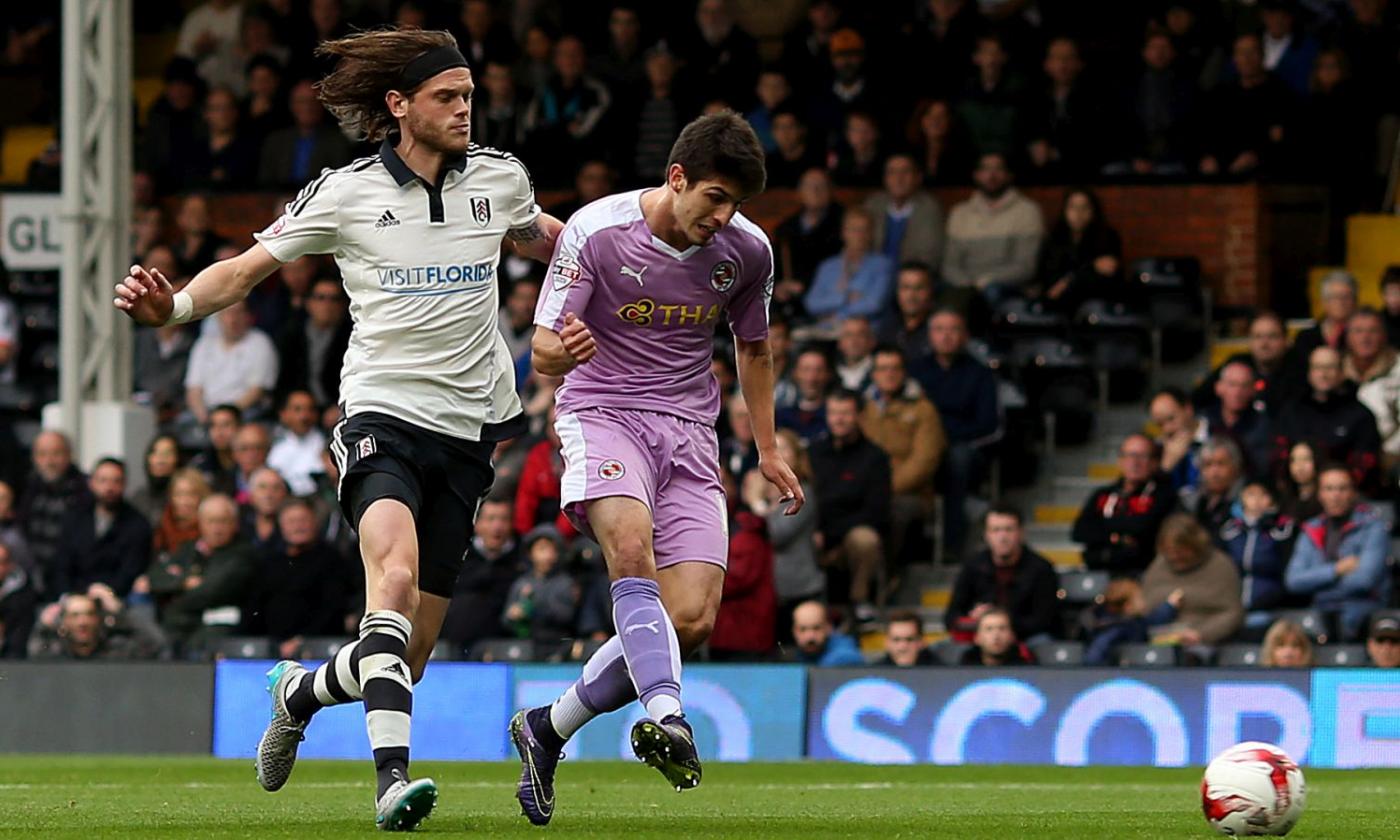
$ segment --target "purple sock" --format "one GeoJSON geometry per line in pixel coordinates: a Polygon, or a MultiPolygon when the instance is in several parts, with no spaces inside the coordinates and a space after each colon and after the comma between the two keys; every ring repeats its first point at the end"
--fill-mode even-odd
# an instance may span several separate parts
{"type": "Polygon", "coordinates": [[[553,731],[560,740],[560,745],[594,717],[620,709],[637,698],[637,693],[628,673],[619,636],[614,636],[602,645],[585,664],[582,675],[548,710],[553,731]]]}
{"type": "Polygon", "coordinates": [[[650,716],[657,721],[681,711],[680,698],[681,663],[678,640],[669,617],[661,602],[659,586],[654,580],[633,577],[620,579],[612,583],[613,615],[627,669],[639,698],[650,716]]]}

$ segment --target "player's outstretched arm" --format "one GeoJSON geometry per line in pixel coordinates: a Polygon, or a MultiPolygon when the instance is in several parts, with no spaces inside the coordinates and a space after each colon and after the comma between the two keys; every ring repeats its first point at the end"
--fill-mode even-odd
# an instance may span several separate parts
{"type": "Polygon", "coordinates": [[[532,339],[532,365],[539,374],[550,376],[563,376],[580,364],[587,363],[596,353],[596,344],[586,325],[571,312],[566,314],[563,329],[559,332],[537,324],[532,339]]]}
{"type": "Polygon", "coordinates": [[[522,256],[545,263],[550,262],[558,235],[564,229],[564,223],[549,214],[540,213],[534,221],[524,227],[512,229],[507,232],[507,237],[518,253],[522,256]]]}
{"type": "Polygon", "coordinates": [[[759,454],[759,465],[762,475],[781,491],[783,500],[789,502],[784,514],[795,515],[805,503],[805,495],[796,476],[777,451],[774,400],[774,373],[771,349],[767,340],[751,341],[736,339],[736,364],[740,386],[749,411],[754,438],[759,454]]]}
{"type": "Polygon", "coordinates": [[[252,289],[281,265],[261,244],[255,244],[246,251],[234,257],[214,263],[198,273],[182,291],[175,292],[169,280],[157,269],[148,270],[138,265],[131,266],[129,275],[116,285],[114,305],[140,324],[147,326],[161,326],[172,321],[183,323],[213,314],[246,297],[252,289]]]}

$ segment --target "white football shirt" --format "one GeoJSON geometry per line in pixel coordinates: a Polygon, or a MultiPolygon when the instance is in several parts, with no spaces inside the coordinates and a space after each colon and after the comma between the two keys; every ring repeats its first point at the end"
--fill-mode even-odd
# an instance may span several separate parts
{"type": "Polygon", "coordinates": [[[306,254],[333,254],[349,297],[353,328],[341,375],[341,397],[347,417],[370,411],[397,417],[420,427],[469,440],[497,440],[524,430],[522,407],[515,388],[513,361],[498,328],[497,268],[506,231],[531,225],[540,213],[528,171],[512,154],[473,145],[462,158],[447,162],[436,186],[422,181],[396,154],[392,137],[382,143],[379,154],[321,174],[288,205],[282,217],[254,237],[279,261],[287,262],[306,254]]]}

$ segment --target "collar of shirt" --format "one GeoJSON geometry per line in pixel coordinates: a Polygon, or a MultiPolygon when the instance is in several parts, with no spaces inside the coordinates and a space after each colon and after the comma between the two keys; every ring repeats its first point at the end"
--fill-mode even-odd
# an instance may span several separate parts
{"type": "Polygon", "coordinates": [[[395,148],[400,139],[400,134],[392,133],[382,141],[379,154],[385,167],[401,188],[416,180],[421,181],[426,185],[441,189],[449,171],[464,172],[467,162],[466,154],[444,160],[444,165],[438,176],[438,183],[430,185],[409,167],[398,154],[395,148]]]}
{"type": "Polygon", "coordinates": [[[892,200],[889,205],[886,212],[889,217],[896,220],[903,220],[909,218],[912,214],[914,208],[912,199],[906,201],[901,205],[896,205],[892,200]]]}

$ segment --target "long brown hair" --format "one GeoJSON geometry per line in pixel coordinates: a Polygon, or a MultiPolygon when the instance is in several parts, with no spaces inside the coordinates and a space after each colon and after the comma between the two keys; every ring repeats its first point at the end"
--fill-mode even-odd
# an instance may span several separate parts
{"type": "Polygon", "coordinates": [[[399,90],[401,74],[408,63],[429,50],[445,46],[456,47],[455,37],[445,31],[383,29],[363,32],[320,44],[316,49],[317,56],[338,58],[335,70],[315,85],[322,104],[346,127],[374,142],[381,140],[398,126],[397,118],[389,112],[385,97],[390,90],[397,90],[408,97],[417,89],[399,90]]]}

